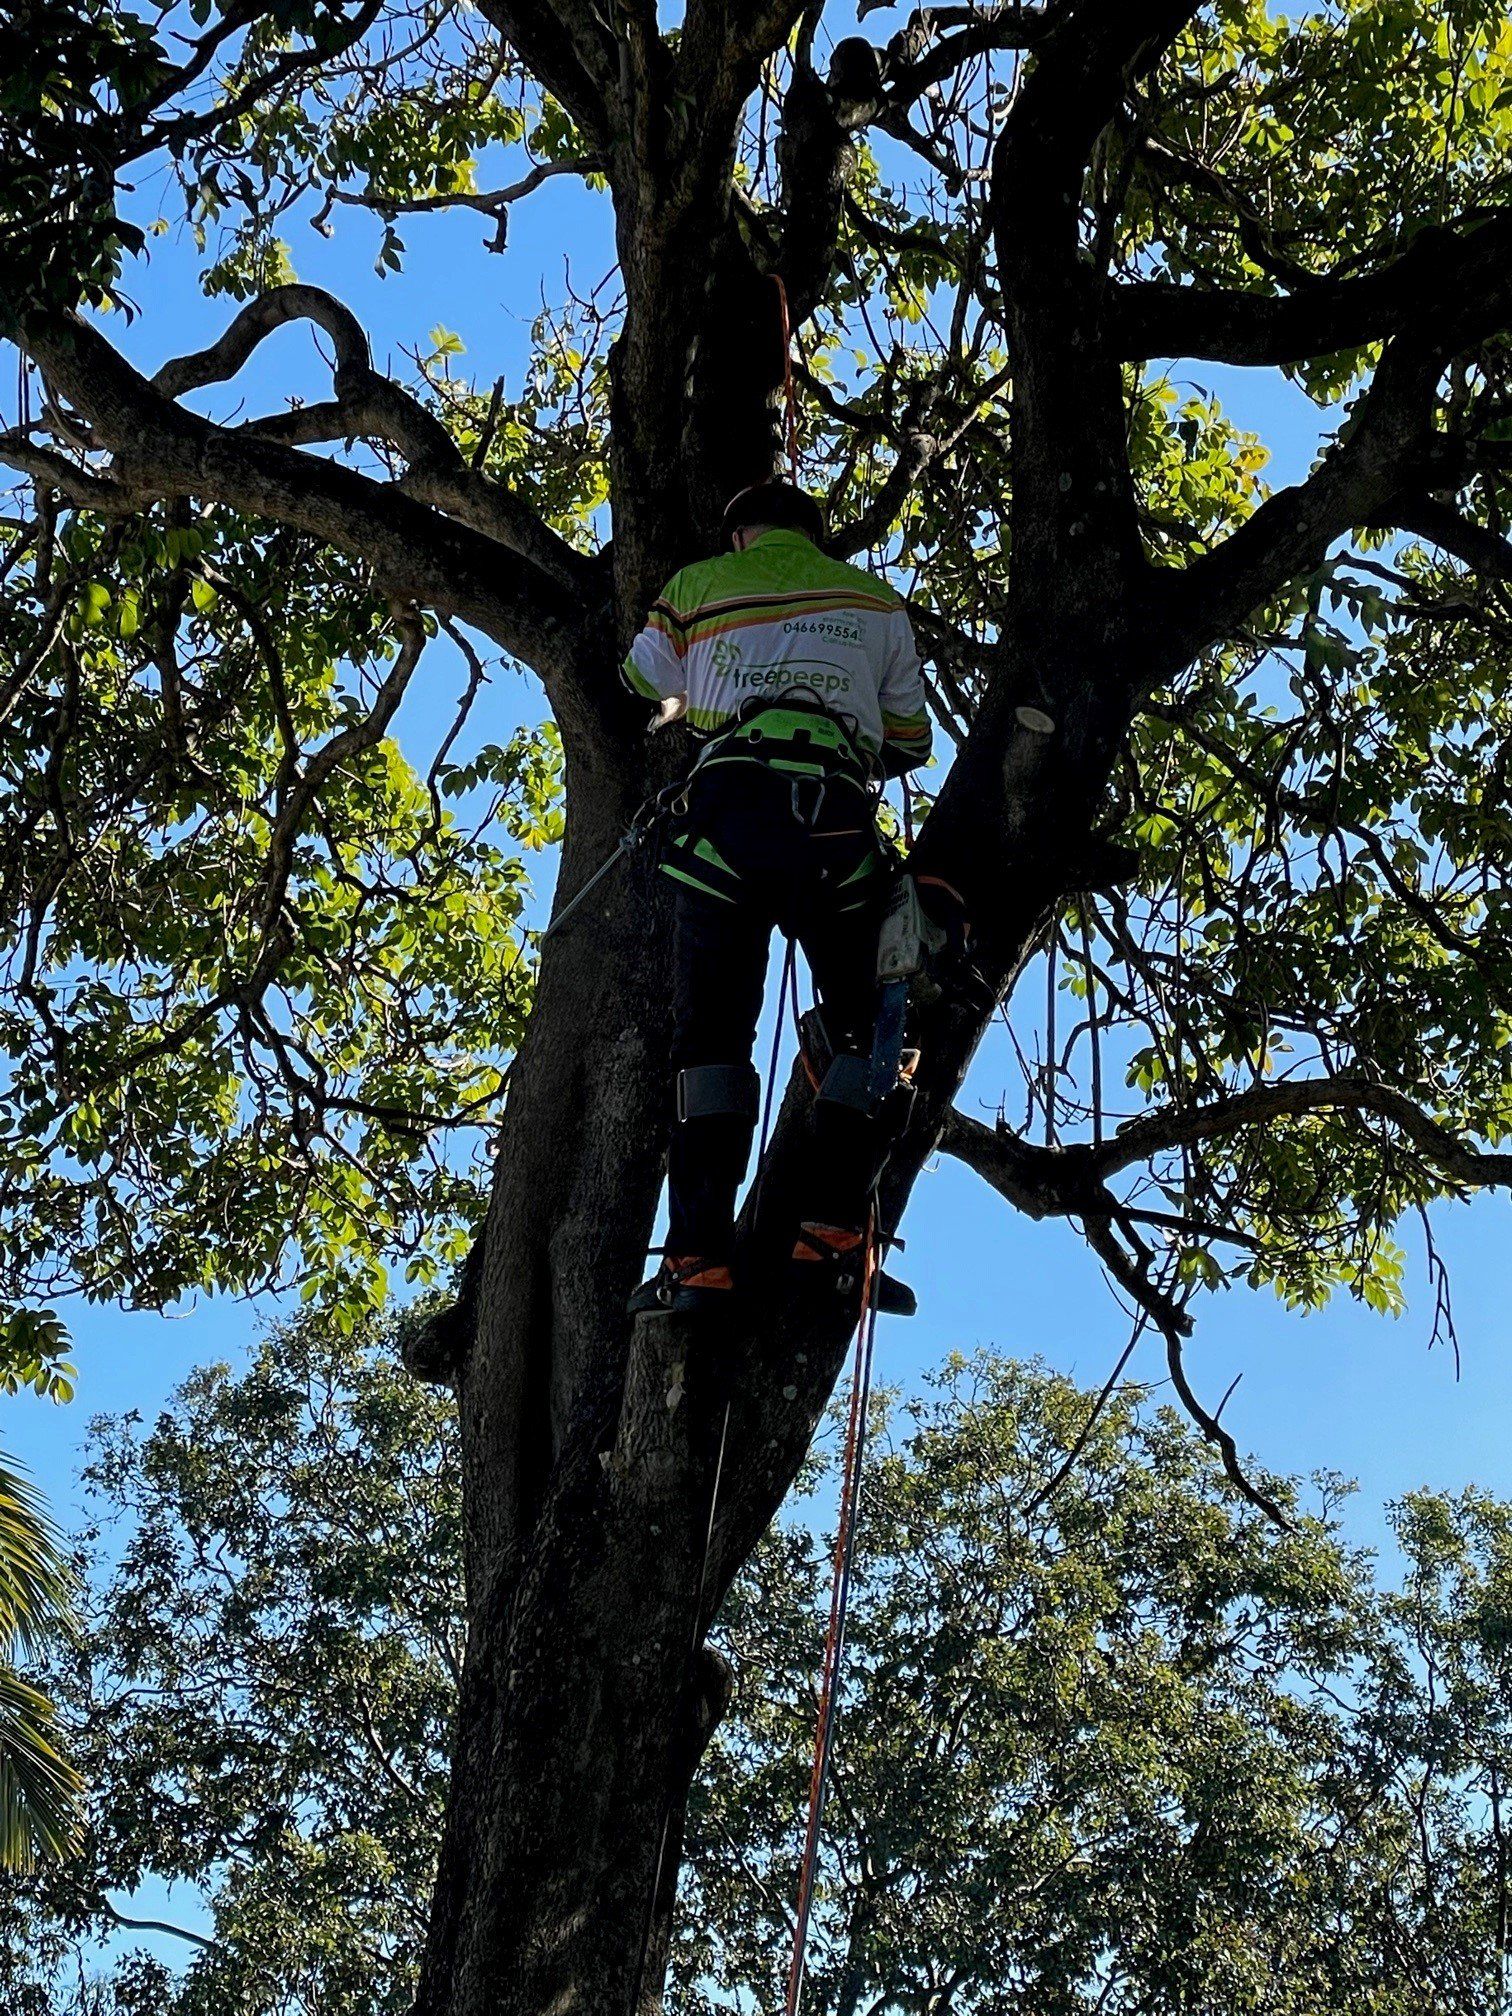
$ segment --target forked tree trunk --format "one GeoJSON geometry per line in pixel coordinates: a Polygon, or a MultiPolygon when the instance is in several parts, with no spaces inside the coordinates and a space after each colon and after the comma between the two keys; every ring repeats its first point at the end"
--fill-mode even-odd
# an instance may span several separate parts
{"type": "MultiPolygon", "coordinates": [[[[621,1311],[655,1210],[664,1129],[667,1020],[665,906],[643,863],[547,948],[537,1003],[513,1079],[492,1210],[478,1336],[461,1387],[472,1609],[452,1800],[419,2010],[425,2016],[592,2016],[659,2007],[686,1796],[702,1750],[724,1707],[725,1674],[701,1643],[718,1603],[795,1477],[844,1358],[850,1315],[785,1301],[782,1268],[766,1269],[769,1290],[719,1329],[668,1317],[628,1325],[621,1311]],[[714,1459],[727,1402],[730,1427],[709,1560],[702,1560],[714,1459]],[[517,1428],[550,1405],[551,1441],[520,1442],[517,1428]],[[548,1393],[529,1396],[534,1366],[558,1368],[548,1393]]],[[[947,811],[923,864],[953,876],[992,842],[981,813],[1000,831],[1004,791],[1038,841],[1006,866],[978,953],[995,996],[1033,948],[1049,910],[1078,875],[1107,763],[1019,730],[1007,737],[995,791],[963,772],[968,801],[947,811]]],[[[925,1059],[914,1117],[888,1168],[884,1210],[895,1221],[986,1024],[981,1003],[940,1008],[923,1032],[925,1059]]],[[[796,1078],[788,1088],[762,1185],[762,1225],[742,1228],[755,1251],[777,1255],[791,1236],[793,1181],[808,1122],[809,1097],[796,1078]]],[[[1105,660],[1117,609],[1060,664],[1072,679],[1105,660]]],[[[612,819],[567,870],[575,882],[612,840],[612,819]]]]}
{"type": "MultiPolygon", "coordinates": [[[[622,1311],[653,1219],[665,1136],[669,908],[643,862],[548,947],[500,1138],[477,1339],[460,1381],[470,1585],[469,1639],[449,1815],[417,2016],[630,2016],[659,2006],[686,1793],[724,1701],[725,1677],[702,1643],[720,1601],[796,1477],[843,1360],[850,1312],[796,1303],[776,1258],[789,1247],[811,1099],[790,1083],[761,1182],[761,1223],[741,1228],[764,1292],[745,1297],[719,1329],[662,1316],[629,1328],[622,1311]],[[705,1562],[712,1464],[729,1407],[718,1509],[705,1562]]],[[[917,1100],[884,1179],[882,1220],[894,1227],[992,1012],[1066,893],[1087,883],[1088,839],[1137,696],[1161,672],[1162,625],[1137,536],[1118,366],[1087,360],[1096,308],[1075,251],[1075,148],[1049,164],[1000,162],[1008,185],[1037,187],[1029,228],[1002,231],[999,250],[1015,352],[1026,361],[1014,395],[1014,608],[979,716],[920,839],[917,865],[957,883],[973,911],[985,997],[945,1002],[924,1021],[917,1100]],[[1015,709],[1030,699],[1055,720],[1050,736],[1022,724],[1015,709]]],[[[618,187],[628,313],[614,373],[615,623],[622,647],[673,567],[708,545],[712,513],[735,486],[773,468],[771,303],[730,228],[722,161],[719,204],[666,217],[618,187]]],[[[567,728],[570,835],[561,886],[570,892],[598,862],[651,778],[644,741],[589,725],[567,728]]]]}

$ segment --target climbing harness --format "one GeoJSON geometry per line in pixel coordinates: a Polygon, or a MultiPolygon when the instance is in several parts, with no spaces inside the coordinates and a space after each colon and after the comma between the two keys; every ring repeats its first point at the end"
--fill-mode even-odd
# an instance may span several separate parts
{"type": "Polygon", "coordinates": [[[798,686],[783,689],[779,695],[756,694],[745,699],[732,721],[707,742],[694,764],[689,781],[708,770],[734,763],[754,763],[796,779],[811,778],[826,782],[843,780],[867,790],[876,782],[871,765],[857,747],[855,721],[834,711],[810,688],[798,686]]]}
{"type": "Polygon", "coordinates": [[[817,821],[829,787],[837,781],[867,791],[874,781],[853,742],[846,722],[805,689],[785,692],[780,703],[761,696],[751,696],[730,725],[708,740],[685,779],[669,784],[641,804],[614,850],[548,925],[538,941],[543,945],[561,931],[621,860],[648,844],[668,821],[685,813],[692,784],[705,770],[730,762],[753,762],[790,776],[794,819],[811,828],[817,821]]]}
{"type": "Polygon", "coordinates": [[[844,1648],[877,1324],[876,1198],[868,1217],[860,1319],[857,1328],[842,1476],[841,1496],[832,1569],[830,1611],[820,1678],[819,1703],[784,2016],[799,2016],[819,1846],[825,1808],[844,1648]]]}

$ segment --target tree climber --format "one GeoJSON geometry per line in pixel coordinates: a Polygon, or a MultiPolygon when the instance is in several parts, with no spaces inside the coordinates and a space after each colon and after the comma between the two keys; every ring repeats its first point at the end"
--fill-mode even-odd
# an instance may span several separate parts
{"type": "Polygon", "coordinates": [[[680,570],[654,604],[623,668],[632,691],[660,707],[658,726],[685,717],[704,744],[661,867],[676,885],[672,1061],[676,1097],[669,1144],[669,1232],[660,1271],[631,1296],[631,1310],[711,1308],[732,1289],[735,1200],[750,1157],[760,1090],[752,1059],[773,926],[802,945],[814,978],[834,1059],[816,1100],[813,1148],[803,1175],[794,1263],[819,1280],[856,1265],[875,1168],[877,1124],[862,1094],[876,1008],[877,935],[892,865],[876,830],[871,786],[925,762],[932,746],[919,658],[903,601],[888,584],[824,554],[821,506],[793,484],[773,479],[740,492],[725,511],[724,554],[680,570]]]}

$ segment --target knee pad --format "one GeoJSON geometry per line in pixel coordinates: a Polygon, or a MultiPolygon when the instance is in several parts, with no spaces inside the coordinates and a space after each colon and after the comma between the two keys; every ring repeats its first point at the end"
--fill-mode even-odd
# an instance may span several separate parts
{"type": "Polygon", "coordinates": [[[676,1108],[678,1122],[685,1124],[696,1120],[739,1119],[754,1123],[759,1109],[759,1079],[752,1065],[711,1064],[681,1068],[676,1075],[676,1108]]]}
{"type": "Polygon", "coordinates": [[[759,1079],[752,1065],[711,1064],[681,1068],[676,1076],[676,1118],[679,1129],[696,1131],[713,1163],[717,1163],[722,1174],[739,1181],[745,1173],[759,1109],[759,1079]]]}

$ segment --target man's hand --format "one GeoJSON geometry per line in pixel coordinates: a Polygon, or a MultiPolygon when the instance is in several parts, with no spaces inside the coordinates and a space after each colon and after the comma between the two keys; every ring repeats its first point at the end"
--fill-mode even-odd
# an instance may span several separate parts
{"type": "Polygon", "coordinates": [[[662,701],[654,718],[649,725],[648,732],[654,733],[679,721],[686,715],[688,704],[686,693],[667,698],[662,701]]]}

